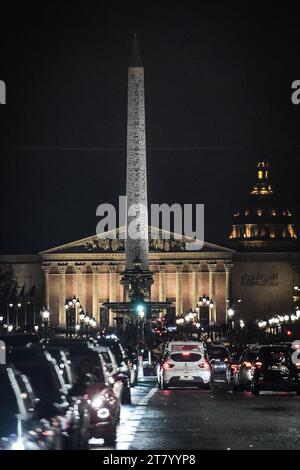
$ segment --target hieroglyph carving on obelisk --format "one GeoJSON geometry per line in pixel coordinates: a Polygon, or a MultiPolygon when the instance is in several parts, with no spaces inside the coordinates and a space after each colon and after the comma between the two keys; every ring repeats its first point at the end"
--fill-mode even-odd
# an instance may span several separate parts
{"type": "Polygon", "coordinates": [[[132,58],[128,72],[128,110],[127,133],[127,184],[126,188],[127,202],[127,228],[126,251],[126,269],[132,269],[134,260],[139,257],[141,261],[141,269],[149,269],[148,223],[147,193],[146,141],[145,128],[144,76],[144,69],[141,63],[136,36],[134,40],[132,58]]]}

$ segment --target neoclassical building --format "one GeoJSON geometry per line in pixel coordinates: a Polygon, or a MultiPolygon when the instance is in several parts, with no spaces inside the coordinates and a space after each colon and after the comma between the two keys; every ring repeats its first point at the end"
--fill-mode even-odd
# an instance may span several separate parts
{"type": "MultiPolygon", "coordinates": [[[[60,324],[64,323],[65,313],[65,299],[74,295],[79,297],[82,307],[87,311],[93,314],[98,321],[103,322],[106,312],[102,307],[103,302],[124,300],[123,288],[120,283],[120,274],[125,268],[124,240],[118,238],[114,239],[102,238],[93,236],[88,238],[42,252],[40,256],[43,275],[44,295],[43,300],[56,315],[56,321],[60,324]]],[[[198,252],[185,251],[185,240],[175,240],[171,233],[170,239],[150,239],[150,269],[154,274],[154,281],[151,292],[152,301],[168,301],[172,303],[171,311],[178,315],[196,306],[199,296],[205,293],[215,300],[215,306],[213,310],[213,319],[224,320],[226,313],[226,300],[230,297],[232,258],[233,250],[216,245],[205,243],[202,250],[198,252]]],[[[113,315],[109,316],[109,323],[113,326],[113,315]]]]}
{"type": "MultiPolygon", "coordinates": [[[[198,251],[186,251],[186,239],[178,240],[170,233],[170,239],[149,239],[149,252],[150,268],[154,275],[154,283],[152,287],[152,301],[171,301],[171,310],[176,316],[184,313],[190,308],[195,308],[199,296],[207,295],[215,301],[211,318],[218,322],[225,322],[228,307],[233,306],[240,317],[246,320],[291,311],[294,307],[294,287],[300,284],[300,255],[295,225],[291,211],[280,203],[269,182],[269,169],[267,163],[258,163],[258,180],[252,189],[242,208],[235,212],[227,247],[205,242],[202,249],[198,251]]],[[[107,313],[102,304],[108,301],[121,301],[125,298],[120,281],[120,274],[125,268],[125,257],[124,240],[119,235],[123,229],[117,229],[116,238],[110,240],[104,233],[100,238],[96,235],[44,251],[36,255],[0,255],[0,264],[10,264],[13,268],[21,291],[25,292],[34,291],[34,301],[37,308],[43,304],[49,305],[53,324],[65,324],[65,299],[75,296],[79,297],[82,307],[96,318],[101,324],[114,324],[114,315],[107,313]]]]}

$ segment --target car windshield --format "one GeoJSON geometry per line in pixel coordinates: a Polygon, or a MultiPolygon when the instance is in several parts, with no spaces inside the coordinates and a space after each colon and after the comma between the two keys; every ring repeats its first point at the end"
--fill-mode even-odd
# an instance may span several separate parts
{"type": "Polygon", "coordinates": [[[107,364],[111,364],[111,359],[109,353],[105,351],[104,351],[102,352],[101,353],[101,354],[105,363],[107,364]]]}
{"type": "Polygon", "coordinates": [[[242,361],[245,361],[254,362],[257,357],[258,353],[254,351],[247,351],[241,358],[242,361]]]}
{"type": "Polygon", "coordinates": [[[105,380],[102,366],[100,358],[97,353],[86,353],[76,352],[76,348],[70,352],[72,363],[72,372],[76,375],[77,380],[82,378],[88,374],[89,374],[95,378],[93,379],[99,383],[105,383],[105,380]]]}
{"type": "Polygon", "coordinates": [[[42,355],[29,350],[13,350],[10,356],[10,362],[12,362],[21,373],[27,375],[29,378],[36,396],[42,400],[50,401],[53,400],[57,400],[59,395],[60,395],[61,383],[53,363],[42,355]]]}
{"type": "Polygon", "coordinates": [[[280,365],[285,364],[285,365],[289,364],[290,360],[290,358],[287,350],[279,349],[276,349],[272,350],[263,350],[261,354],[260,355],[260,360],[264,363],[268,364],[269,365],[280,365]]]}
{"type": "Polygon", "coordinates": [[[181,353],[174,353],[170,355],[170,359],[174,361],[175,362],[195,362],[200,361],[202,357],[201,354],[197,353],[189,352],[185,352],[181,353]]]}
{"type": "Polygon", "coordinates": [[[214,348],[210,348],[208,352],[210,358],[213,359],[217,359],[224,360],[227,356],[228,358],[228,351],[223,347],[212,347],[214,348]]]}

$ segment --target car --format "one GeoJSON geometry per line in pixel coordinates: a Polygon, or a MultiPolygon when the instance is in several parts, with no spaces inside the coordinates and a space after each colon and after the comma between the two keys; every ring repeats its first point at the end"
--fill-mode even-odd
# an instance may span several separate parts
{"type": "Polygon", "coordinates": [[[108,376],[112,378],[114,382],[114,390],[116,394],[119,398],[122,404],[131,404],[131,393],[130,382],[127,375],[122,372],[122,368],[117,365],[116,359],[110,348],[106,346],[98,346],[96,349],[100,354],[104,362],[106,370],[108,376]]]}
{"type": "Polygon", "coordinates": [[[123,348],[119,339],[114,335],[110,335],[108,336],[98,336],[97,341],[98,345],[106,346],[110,348],[116,359],[117,364],[121,372],[128,377],[129,383],[132,388],[137,384],[137,373],[138,373],[136,365],[131,355],[126,354],[125,350],[123,348]]]}
{"type": "Polygon", "coordinates": [[[73,379],[75,383],[70,393],[76,396],[84,396],[88,400],[89,406],[89,435],[90,439],[103,439],[105,444],[110,446],[114,446],[116,442],[117,427],[120,417],[120,401],[115,392],[115,381],[105,370],[105,364],[100,354],[94,346],[80,340],[55,340],[48,343],[52,345],[56,344],[65,349],[69,352],[73,379]]]}
{"type": "Polygon", "coordinates": [[[0,365],[0,450],[59,450],[61,447],[61,438],[60,431],[57,427],[52,425],[48,419],[39,419],[38,415],[36,411],[38,402],[34,395],[29,380],[24,374],[20,374],[13,365],[0,365]]]}
{"type": "Polygon", "coordinates": [[[296,391],[297,395],[300,395],[300,366],[296,364],[292,361],[291,353],[288,347],[281,345],[271,345],[269,346],[262,346],[259,350],[255,361],[252,368],[251,385],[251,391],[253,395],[258,395],[262,391],[296,391]]]}
{"type": "Polygon", "coordinates": [[[37,410],[39,417],[49,420],[52,424],[58,428],[62,436],[62,448],[75,450],[88,448],[89,430],[88,402],[70,395],[56,362],[49,352],[40,347],[35,347],[15,348],[9,348],[7,352],[7,363],[12,363],[22,373],[29,377],[34,392],[39,399],[37,410]]]}
{"type": "Polygon", "coordinates": [[[233,391],[240,391],[249,390],[250,388],[252,373],[252,368],[258,354],[259,348],[247,348],[243,353],[239,359],[237,366],[233,374],[233,378],[232,382],[233,386],[233,391]]]}
{"type": "Polygon", "coordinates": [[[212,385],[212,369],[207,356],[205,345],[200,342],[172,342],[167,345],[164,356],[158,370],[158,387],[165,390],[171,387],[176,387],[186,385],[210,389],[212,385]]]}
{"type": "Polygon", "coordinates": [[[227,348],[225,346],[217,344],[212,344],[214,345],[208,345],[207,352],[208,350],[208,356],[211,364],[213,368],[214,372],[222,372],[226,373],[227,366],[229,361],[229,352],[227,348]]]}
{"type": "Polygon", "coordinates": [[[72,374],[70,363],[71,364],[70,358],[69,356],[69,352],[58,346],[52,345],[54,346],[46,345],[45,344],[45,348],[51,355],[56,361],[59,368],[59,372],[62,376],[66,386],[69,391],[74,384],[72,374]]]}
{"type": "Polygon", "coordinates": [[[38,335],[37,334],[25,333],[19,333],[13,334],[13,333],[8,335],[2,336],[0,336],[0,340],[4,341],[6,345],[7,348],[12,347],[16,347],[21,346],[25,347],[27,344],[38,343],[39,343],[40,339],[38,335]]]}
{"type": "Polygon", "coordinates": [[[226,368],[226,376],[227,382],[230,386],[233,382],[235,373],[236,373],[238,367],[239,359],[241,355],[242,351],[240,349],[231,351],[230,357],[226,368]]]}

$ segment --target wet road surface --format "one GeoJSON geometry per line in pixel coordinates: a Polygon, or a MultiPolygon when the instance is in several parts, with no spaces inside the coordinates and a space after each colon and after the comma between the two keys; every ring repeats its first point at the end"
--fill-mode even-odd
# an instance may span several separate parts
{"type": "MultiPolygon", "coordinates": [[[[119,425],[116,448],[120,450],[156,450],[236,449],[300,449],[300,397],[290,393],[275,393],[265,392],[258,396],[252,396],[249,392],[233,393],[231,389],[225,382],[224,378],[220,375],[216,380],[212,391],[193,389],[172,389],[163,391],[158,389],[154,379],[144,379],[132,392],[132,405],[122,407],[121,421],[119,425]]],[[[105,449],[101,445],[93,449],[105,449]]]]}

